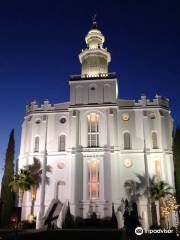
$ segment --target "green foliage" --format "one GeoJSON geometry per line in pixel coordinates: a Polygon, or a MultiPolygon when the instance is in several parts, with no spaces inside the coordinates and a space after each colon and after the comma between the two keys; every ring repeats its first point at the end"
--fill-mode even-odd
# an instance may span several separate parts
{"type": "Polygon", "coordinates": [[[127,194],[131,202],[136,202],[140,197],[144,195],[147,197],[149,196],[150,197],[152,201],[157,201],[162,197],[164,197],[169,194],[172,194],[173,190],[172,192],[173,189],[169,184],[163,181],[158,181],[156,180],[156,176],[150,177],[149,178],[149,186],[147,189],[147,179],[145,175],[136,174],[137,180],[137,181],[132,180],[128,180],[124,183],[124,187],[127,194]]]}
{"type": "Polygon", "coordinates": [[[136,181],[134,180],[130,180],[132,179],[127,180],[124,184],[124,187],[127,195],[131,203],[133,202],[137,202],[142,195],[146,195],[145,188],[146,190],[147,184],[147,179],[145,175],[136,174],[137,179],[136,181]]]}
{"type": "Polygon", "coordinates": [[[34,183],[34,181],[31,175],[30,171],[29,171],[25,169],[20,169],[18,173],[18,174],[15,175],[13,179],[9,184],[9,186],[12,190],[14,192],[18,192],[20,190],[25,191],[30,190],[31,187],[34,183]]]}
{"type": "Polygon", "coordinates": [[[152,222],[153,222],[154,225],[157,225],[157,214],[155,205],[155,201],[159,201],[160,202],[165,196],[169,194],[172,195],[173,193],[173,188],[167,183],[163,181],[157,181],[155,176],[154,176],[151,178],[150,176],[148,180],[145,175],[136,174],[137,180],[138,181],[131,180],[127,180],[124,184],[125,189],[129,199],[130,199],[131,203],[136,202],[143,195],[150,199],[151,203],[152,222]],[[147,187],[147,179],[149,182],[149,187],[147,187]]]}
{"type": "MultiPolygon", "coordinates": [[[[25,168],[28,172],[29,171],[33,181],[37,188],[38,188],[41,183],[42,179],[42,166],[40,161],[38,160],[40,159],[34,158],[33,161],[33,163],[29,165],[25,166],[25,168]]],[[[50,172],[51,171],[51,167],[49,166],[47,166],[46,169],[47,172],[50,172]]],[[[46,184],[49,184],[49,177],[46,176],[46,184]]]]}
{"type": "Polygon", "coordinates": [[[10,183],[14,174],[14,157],[15,147],[14,134],[14,130],[12,130],[10,134],[9,139],[8,146],[6,152],[4,168],[4,174],[2,179],[1,188],[1,199],[3,206],[2,204],[1,219],[1,223],[6,224],[10,221],[10,216],[12,211],[15,204],[15,198],[14,194],[9,187],[9,183],[10,183]]]}
{"type": "Polygon", "coordinates": [[[172,192],[173,188],[167,183],[163,181],[156,181],[156,179],[154,175],[153,178],[150,178],[150,185],[148,189],[148,191],[150,195],[151,200],[152,202],[159,201],[162,197],[163,199],[166,195],[170,195],[174,194],[172,192]]]}
{"type": "Polygon", "coordinates": [[[173,140],[173,151],[174,167],[175,182],[176,194],[176,198],[178,203],[180,204],[180,130],[178,126],[177,128],[174,135],[173,140]]]}

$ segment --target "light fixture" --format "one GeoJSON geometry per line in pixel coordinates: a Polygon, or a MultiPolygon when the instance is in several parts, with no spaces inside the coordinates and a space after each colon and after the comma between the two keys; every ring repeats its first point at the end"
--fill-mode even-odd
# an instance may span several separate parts
{"type": "Polygon", "coordinates": [[[124,113],[124,115],[123,113],[121,117],[123,121],[128,121],[129,119],[129,114],[128,113],[124,113]]]}

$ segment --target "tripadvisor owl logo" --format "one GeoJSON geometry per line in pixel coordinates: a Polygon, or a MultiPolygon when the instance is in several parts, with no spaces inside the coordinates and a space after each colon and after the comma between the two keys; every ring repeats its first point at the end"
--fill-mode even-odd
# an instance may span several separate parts
{"type": "Polygon", "coordinates": [[[135,232],[136,235],[142,235],[143,233],[143,228],[141,227],[136,227],[135,232]]]}
{"type": "MultiPolygon", "coordinates": [[[[150,234],[162,234],[163,233],[168,234],[172,234],[173,232],[173,230],[171,229],[148,229],[150,230],[145,230],[145,233],[150,234]]],[[[136,227],[135,232],[135,234],[140,236],[141,235],[142,235],[144,231],[142,227],[136,227]]]]}

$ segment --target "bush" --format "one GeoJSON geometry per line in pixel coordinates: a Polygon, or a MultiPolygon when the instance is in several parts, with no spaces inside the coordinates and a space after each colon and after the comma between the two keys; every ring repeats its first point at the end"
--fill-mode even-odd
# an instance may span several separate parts
{"type": "Polygon", "coordinates": [[[82,227],[80,228],[84,227],[85,223],[85,220],[81,217],[79,216],[75,218],[75,227],[78,227],[76,228],[80,227],[82,227]]]}
{"type": "Polygon", "coordinates": [[[74,222],[74,218],[70,211],[70,206],[68,201],[68,206],[67,211],[64,222],[63,221],[62,228],[74,228],[75,224],[74,222]]]}
{"type": "Polygon", "coordinates": [[[107,217],[102,219],[99,219],[94,217],[83,219],[83,218],[78,216],[77,218],[76,216],[75,223],[75,227],[78,228],[95,228],[100,229],[107,228],[111,229],[109,228],[116,228],[116,225],[112,224],[112,219],[111,217],[107,217]]]}
{"type": "Polygon", "coordinates": [[[22,229],[35,229],[36,227],[36,222],[34,221],[31,223],[30,224],[27,220],[23,220],[20,225],[21,225],[22,229]]]}

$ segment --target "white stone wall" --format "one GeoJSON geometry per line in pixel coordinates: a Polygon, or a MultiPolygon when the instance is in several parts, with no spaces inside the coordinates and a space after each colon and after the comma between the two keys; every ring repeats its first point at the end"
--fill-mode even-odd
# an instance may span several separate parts
{"type": "MultiPolygon", "coordinates": [[[[174,174],[172,152],[172,128],[173,122],[169,110],[169,101],[158,95],[151,101],[143,95],[137,102],[134,100],[118,99],[118,85],[115,73],[108,73],[108,64],[111,60],[110,52],[103,48],[104,38],[102,34],[97,28],[96,22],[93,22],[93,29],[91,29],[86,37],[87,48],[79,54],[80,63],[82,64],[82,70],[81,75],[72,75],[69,82],[70,88],[70,102],[51,104],[46,99],[40,107],[35,100],[26,106],[26,115],[22,127],[21,143],[18,167],[20,168],[32,163],[34,157],[38,158],[42,163],[44,158],[46,137],[46,126],[47,128],[47,165],[51,166],[51,172],[47,173],[50,182],[45,189],[45,204],[46,210],[54,198],[58,198],[62,202],[69,200],[72,214],[79,216],[88,217],[92,211],[96,211],[99,217],[111,216],[112,206],[114,202],[116,211],[121,203],[122,198],[127,198],[124,187],[125,180],[137,180],[136,174],[145,174],[154,175],[156,171],[154,163],[158,160],[160,163],[160,178],[166,181],[174,187],[174,174]],[[91,201],[88,196],[88,170],[87,163],[92,159],[97,159],[99,166],[99,179],[100,188],[99,199],[91,201]],[[93,149],[88,147],[87,120],[87,115],[93,112],[99,115],[99,147],[93,149]],[[64,152],[59,152],[58,143],[59,135],[65,135],[66,141],[66,148],[64,152]],[[130,133],[131,143],[131,149],[124,149],[124,132],[130,133]],[[152,139],[152,132],[157,133],[157,140],[158,148],[153,150],[152,139]],[[35,139],[38,135],[40,139],[39,152],[34,152],[35,139]],[[59,122],[62,117],[66,119],[65,123],[59,122]],[[44,116],[49,118],[47,123],[44,116]],[[147,166],[145,169],[145,163],[147,160],[147,166]]],[[[31,196],[30,192],[25,192],[22,215],[22,219],[26,219],[30,212],[31,202],[31,196]]],[[[146,227],[151,223],[148,222],[147,203],[146,199],[141,199],[139,206],[140,214],[143,218],[144,226],[146,227]]],[[[35,214],[39,213],[41,194],[41,186],[37,193],[37,197],[35,203],[35,214]]]]}
{"type": "Polygon", "coordinates": [[[91,81],[93,80],[70,81],[70,101],[71,105],[79,104],[83,104],[83,105],[91,103],[97,103],[101,104],[107,102],[116,103],[117,99],[117,79],[104,79],[106,80],[98,79],[100,80],[91,81]],[[94,90],[91,89],[94,88],[94,90]]]}
{"type": "MultiPolygon", "coordinates": [[[[47,174],[50,180],[50,184],[46,185],[45,200],[45,205],[47,209],[52,200],[57,197],[62,203],[69,199],[72,214],[78,216],[89,217],[90,210],[97,211],[99,217],[111,216],[112,203],[115,203],[116,210],[120,204],[122,198],[127,198],[124,187],[125,180],[137,180],[136,174],[145,175],[144,136],[145,140],[148,166],[149,176],[155,175],[155,161],[159,159],[161,168],[161,178],[174,187],[173,166],[172,153],[171,149],[172,139],[171,135],[172,131],[172,120],[168,111],[160,106],[155,106],[133,107],[131,101],[129,107],[124,101],[124,106],[116,104],[85,105],[80,106],[76,104],[73,96],[71,96],[71,107],[67,110],[56,111],[54,110],[48,113],[45,111],[37,112],[35,111],[25,117],[22,127],[22,133],[21,146],[19,160],[19,168],[32,163],[35,156],[43,162],[43,158],[45,139],[45,132],[46,122],[42,120],[44,115],[48,115],[47,150],[47,164],[51,166],[51,172],[47,174]],[[95,158],[99,161],[100,181],[100,192],[99,199],[92,203],[88,198],[87,169],[87,161],[95,158]],[[93,112],[99,114],[99,147],[93,150],[88,148],[87,137],[87,115],[93,112]],[[66,152],[58,152],[58,136],[65,133],[66,139],[66,152]],[[124,139],[123,135],[127,130],[131,136],[132,149],[124,150],[124,139]],[[156,131],[158,140],[158,149],[152,149],[152,131],[156,131]],[[40,136],[40,152],[34,153],[34,140],[36,136],[40,136]],[[122,119],[123,114],[128,114],[129,118],[127,122],[122,119]],[[125,163],[129,159],[133,165],[126,168],[125,163]],[[148,116],[152,111],[156,115],[153,120],[148,116]],[[60,123],[60,118],[67,118],[65,123],[60,123]],[[63,162],[64,168],[59,169],[59,164],[63,162]],[[39,125],[35,122],[40,119],[39,125]],[[65,185],[58,184],[63,181],[65,185]]],[[[27,192],[24,198],[24,205],[21,218],[26,219],[30,212],[31,200],[31,194],[27,192]]],[[[39,187],[35,204],[35,213],[39,212],[41,188],[39,187]]],[[[142,215],[146,215],[145,210],[147,206],[143,200],[139,207],[142,215]]],[[[71,84],[71,91],[72,95],[76,88],[76,83],[71,84]]],[[[102,92],[97,94],[99,103],[102,101],[102,92]]],[[[88,102],[88,96],[83,92],[83,101],[88,102]]],[[[84,82],[84,87],[88,89],[89,83],[84,82]]],[[[116,80],[112,84],[112,88],[116,88],[116,80]]],[[[98,88],[105,86],[98,82],[98,88]]],[[[115,101],[116,94],[114,93],[112,100],[115,101]]]]}

